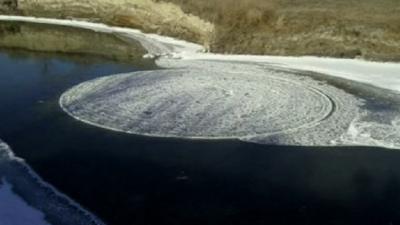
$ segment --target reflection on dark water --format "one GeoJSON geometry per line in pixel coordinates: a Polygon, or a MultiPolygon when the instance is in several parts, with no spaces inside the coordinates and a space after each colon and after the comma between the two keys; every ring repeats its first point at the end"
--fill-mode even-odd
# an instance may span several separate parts
{"type": "Polygon", "coordinates": [[[87,57],[66,59],[55,56],[29,56],[22,54],[11,57],[6,54],[0,54],[0,137],[10,144],[17,155],[23,158],[47,181],[92,211],[111,225],[150,224],[158,225],[167,224],[252,224],[271,224],[275,225],[310,224],[314,225],[331,224],[341,225],[346,224],[398,224],[400,217],[400,152],[381,149],[354,147],[337,148],[264,146],[233,141],[195,141],[141,137],[113,132],[86,125],[67,116],[58,106],[58,98],[61,93],[73,85],[99,76],[139,69],[129,65],[101,61],[87,57]]]}
{"type": "Polygon", "coordinates": [[[135,61],[135,65],[143,66],[145,64],[141,57],[147,52],[136,41],[130,40],[128,45],[126,40],[117,34],[106,34],[79,28],[41,24],[16,22],[6,22],[2,21],[0,24],[0,48],[5,49],[14,49],[36,51],[52,53],[63,53],[76,58],[83,54],[100,58],[111,60],[117,60],[121,62],[130,62],[135,61]]]}

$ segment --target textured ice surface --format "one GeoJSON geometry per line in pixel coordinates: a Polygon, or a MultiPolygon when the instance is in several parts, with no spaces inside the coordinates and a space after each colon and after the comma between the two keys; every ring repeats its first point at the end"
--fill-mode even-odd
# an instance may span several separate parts
{"type": "Polygon", "coordinates": [[[203,47],[199,45],[180,40],[177,40],[173,38],[161,36],[156,34],[147,34],[143,33],[139,30],[127,28],[116,27],[110,26],[103,24],[84,21],[69,20],[42,18],[19,16],[4,15],[0,15],[0,21],[13,21],[26,22],[56,25],[73,27],[86,29],[91,30],[97,32],[109,33],[113,33],[121,35],[125,37],[133,39],[141,43],[142,46],[148,51],[148,55],[154,56],[167,55],[172,55],[178,52],[191,52],[195,53],[203,50],[203,47]]]}
{"type": "Polygon", "coordinates": [[[66,196],[59,192],[54,188],[40,179],[23,160],[14,156],[11,150],[5,143],[0,140],[0,225],[43,225],[47,224],[62,225],[103,225],[101,221],[66,196]]]}
{"type": "Polygon", "coordinates": [[[254,64],[200,61],[185,61],[186,65],[178,61],[180,69],[170,69],[109,76],[80,84],[63,94],[59,104],[71,115],[80,120],[99,126],[129,133],[166,137],[205,138],[237,138],[259,143],[278,144],[293,144],[316,145],[328,144],[342,135],[358,112],[359,101],[354,97],[340,90],[304,77],[254,64]]]}
{"type": "Polygon", "coordinates": [[[374,117],[367,113],[354,119],[350,125],[346,133],[342,135],[341,141],[344,143],[348,143],[357,145],[372,146],[381,146],[396,149],[400,149],[400,111],[395,111],[396,115],[392,116],[388,112],[382,113],[371,113],[374,117]],[[373,118],[377,116],[382,118],[373,118]],[[388,119],[387,117],[393,117],[388,119]]]}

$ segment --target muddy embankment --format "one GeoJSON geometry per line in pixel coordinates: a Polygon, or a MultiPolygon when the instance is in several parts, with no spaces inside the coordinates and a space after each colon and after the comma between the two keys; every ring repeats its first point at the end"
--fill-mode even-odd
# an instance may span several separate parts
{"type": "Polygon", "coordinates": [[[307,0],[300,0],[295,2],[288,0],[207,0],[201,1],[195,0],[61,0],[0,0],[0,10],[4,13],[21,15],[85,20],[127,27],[137,28],[147,32],[162,34],[187,40],[201,44],[213,52],[223,53],[246,54],[291,55],[295,56],[306,55],[326,56],[350,58],[362,58],[383,61],[400,61],[400,5],[399,1],[387,0],[378,1],[366,0],[361,3],[353,0],[325,0],[321,1],[307,0]]]}

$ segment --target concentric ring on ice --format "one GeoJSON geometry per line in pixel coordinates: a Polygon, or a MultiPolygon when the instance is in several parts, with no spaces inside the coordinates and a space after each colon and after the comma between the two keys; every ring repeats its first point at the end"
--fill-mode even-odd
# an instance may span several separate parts
{"type": "Polygon", "coordinates": [[[276,134],[314,126],[331,115],[335,108],[334,102],[320,90],[302,83],[283,78],[271,70],[266,74],[245,74],[233,71],[198,69],[172,69],[142,72],[110,76],[86,82],[78,85],[64,93],[60,99],[60,104],[63,109],[72,116],[82,121],[105,128],[129,133],[165,137],[204,138],[242,138],[263,135],[276,134]]]}

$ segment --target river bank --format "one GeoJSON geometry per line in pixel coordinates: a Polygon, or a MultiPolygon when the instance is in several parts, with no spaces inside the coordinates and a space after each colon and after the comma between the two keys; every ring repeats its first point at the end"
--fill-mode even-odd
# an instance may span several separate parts
{"type": "Polygon", "coordinates": [[[323,2],[309,1],[302,1],[295,4],[285,0],[275,0],[264,2],[249,0],[242,4],[234,3],[227,0],[220,2],[212,1],[191,1],[169,0],[158,1],[146,0],[120,0],[116,1],[98,0],[92,1],[84,0],[79,2],[70,0],[1,0],[0,9],[3,13],[31,16],[67,19],[74,19],[105,23],[111,25],[135,28],[148,32],[170,36],[198,43],[204,46],[206,50],[217,53],[275,55],[288,56],[302,56],[306,55],[335,57],[342,58],[361,58],[379,61],[400,61],[400,12],[400,5],[393,0],[386,0],[378,2],[368,1],[361,4],[350,1],[335,1],[327,0],[323,2]]]}
{"type": "Polygon", "coordinates": [[[128,43],[116,34],[111,34],[107,35],[85,30],[62,26],[52,26],[41,24],[34,24],[10,22],[2,22],[0,25],[0,36],[1,34],[0,45],[0,49],[9,49],[25,51],[48,53],[60,53],[70,55],[88,55],[103,58],[106,60],[122,62],[128,63],[133,61],[144,62],[142,57],[146,52],[139,44],[132,41],[128,43]],[[65,35],[67,32],[69,35],[65,35]]]}

